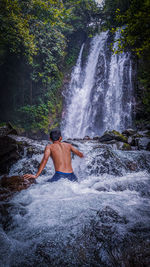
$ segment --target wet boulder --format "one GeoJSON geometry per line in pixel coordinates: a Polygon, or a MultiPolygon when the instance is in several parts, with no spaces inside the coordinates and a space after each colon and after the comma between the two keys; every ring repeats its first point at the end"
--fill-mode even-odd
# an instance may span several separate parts
{"type": "Polygon", "coordinates": [[[127,143],[128,139],[127,141],[127,137],[126,137],[122,134],[114,130],[112,131],[106,131],[103,136],[102,135],[99,139],[100,142],[107,142],[113,140],[121,141],[122,142],[127,143]]]}
{"type": "Polygon", "coordinates": [[[150,151],[150,141],[147,145],[147,146],[146,150],[150,151]]]}
{"type": "Polygon", "coordinates": [[[36,154],[40,154],[44,153],[44,149],[43,148],[41,149],[37,148],[36,146],[28,145],[27,144],[26,149],[27,156],[28,158],[32,158],[32,156],[36,154]]]}
{"type": "Polygon", "coordinates": [[[100,136],[95,136],[94,135],[93,140],[99,140],[100,138],[100,136]]]}
{"type": "Polygon", "coordinates": [[[97,214],[100,218],[100,220],[101,222],[106,224],[109,223],[121,223],[126,224],[127,222],[126,218],[121,216],[116,212],[118,211],[116,211],[109,206],[104,207],[101,211],[100,209],[97,213],[97,214]]]}
{"type": "Polygon", "coordinates": [[[131,136],[136,134],[136,131],[133,129],[127,129],[123,131],[122,134],[127,136],[131,136]]]}
{"type": "Polygon", "coordinates": [[[85,140],[90,140],[92,139],[88,136],[86,136],[82,139],[85,140]]]}
{"type": "Polygon", "coordinates": [[[128,169],[125,163],[123,162],[122,162],[118,156],[109,146],[102,144],[102,145],[94,147],[93,151],[90,152],[90,155],[92,155],[92,158],[89,162],[88,160],[87,171],[87,175],[92,175],[99,176],[100,174],[104,174],[106,173],[112,175],[122,175],[123,171],[128,169]]]}
{"type": "Polygon", "coordinates": [[[0,136],[0,174],[3,174],[8,173],[9,170],[12,164],[19,160],[21,157],[22,152],[22,148],[12,137],[8,136],[0,136]]]}
{"type": "Polygon", "coordinates": [[[6,124],[0,127],[0,136],[5,136],[11,134],[18,135],[18,133],[16,129],[14,129],[12,125],[10,124],[12,123],[6,123],[6,124]]]}
{"type": "Polygon", "coordinates": [[[143,138],[139,138],[138,145],[139,149],[142,150],[148,150],[149,145],[150,141],[150,138],[146,137],[141,137],[143,138]]]}
{"type": "Polygon", "coordinates": [[[126,143],[121,142],[117,142],[117,148],[120,150],[126,151],[130,151],[131,149],[131,145],[126,143]]]}
{"type": "Polygon", "coordinates": [[[138,164],[132,161],[128,161],[126,164],[129,170],[134,171],[136,171],[138,169],[137,165],[138,164]]]}
{"type": "Polygon", "coordinates": [[[34,178],[28,179],[24,179],[23,177],[19,176],[5,177],[5,176],[1,178],[0,183],[0,191],[1,193],[0,200],[4,200],[10,197],[15,193],[28,188],[31,184],[36,183],[36,180],[34,178]]]}
{"type": "Polygon", "coordinates": [[[131,145],[126,143],[114,140],[107,142],[108,145],[112,147],[113,150],[118,150],[127,151],[132,150],[131,145]]]}

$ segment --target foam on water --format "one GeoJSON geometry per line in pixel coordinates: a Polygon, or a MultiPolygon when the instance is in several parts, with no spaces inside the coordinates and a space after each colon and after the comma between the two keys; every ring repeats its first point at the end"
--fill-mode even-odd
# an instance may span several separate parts
{"type": "MultiPolygon", "coordinates": [[[[78,178],[78,182],[72,182],[65,179],[52,183],[46,182],[54,173],[51,160],[49,160],[44,174],[37,179],[37,184],[34,184],[29,188],[18,193],[7,203],[3,203],[5,211],[2,218],[2,224],[0,232],[1,241],[0,245],[1,255],[1,262],[0,266],[62,266],[79,266],[90,266],[93,264],[100,264],[97,266],[104,266],[99,263],[101,260],[105,265],[109,266],[113,265],[111,257],[108,254],[108,250],[112,253],[112,245],[114,241],[118,250],[124,239],[133,240],[135,236],[134,232],[137,232],[140,237],[145,240],[145,232],[147,235],[150,222],[150,214],[149,210],[150,200],[150,177],[148,170],[150,156],[150,152],[114,151],[106,145],[101,145],[95,141],[79,142],[81,141],[73,141],[74,145],[78,147],[86,156],[82,159],[75,156],[73,159],[73,168],[78,178]],[[133,172],[127,169],[128,161],[137,165],[137,170],[133,172]],[[95,248],[99,256],[94,261],[95,248]],[[85,263],[83,259],[82,253],[84,253],[85,263]],[[96,236],[102,234],[101,238],[96,236]],[[106,249],[109,243],[110,247],[106,249]]],[[[38,165],[42,158],[42,154],[34,154],[28,158],[26,152],[24,158],[12,167],[11,174],[24,173],[26,166],[30,167],[29,171],[34,173],[36,168],[34,164],[38,165]]]]}
{"type": "Polygon", "coordinates": [[[141,184],[142,189],[144,184],[146,187],[149,180],[149,175],[144,172],[140,172],[135,174],[129,174],[125,176],[115,178],[109,175],[105,175],[98,177],[91,177],[79,183],[74,182],[74,183],[67,180],[62,180],[53,183],[43,182],[41,176],[41,182],[35,185],[31,186],[28,190],[24,190],[15,196],[11,202],[13,204],[25,208],[25,214],[14,214],[13,219],[18,226],[15,230],[11,230],[11,235],[15,236],[21,233],[25,232],[29,229],[39,228],[43,229],[49,227],[51,228],[56,227],[65,227],[69,225],[73,225],[77,222],[82,223],[84,213],[85,218],[92,214],[92,211],[98,211],[102,206],[111,205],[120,212],[129,217],[132,217],[134,211],[136,215],[137,209],[143,202],[148,205],[150,204],[150,200],[145,198],[141,198],[140,193],[141,188],[136,186],[136,184],[141,184]],[[130,216],[129,213],[129,206],[131,210],[130,216]],[[124,213],[122,210],[122,206],[124,206],[124,213]],[[21,228],[19,232],[19,228],[21,228]]]}
{"type": "MultiPolygon", "coordinates": [[[[141,184],[141,189],[145,183],[146,187],[149,180],[149,175],[143,171],[135,174],[128,174],[122,177],[114,177],[106,174],[98,177],[90,177],[87,179],[83,180],[79,183],[63,180],[53,183],[45,182],[49,177],[44,177],[45,183],[42,176],[38,180],[38,184],[33,185],[28,189],[21,192],[16,195],[11,202],[10,213],[12,217],[11,225],[7,228],[7,235],[2,230],[1,234],[2,240],[1,246],[3,247],[3,263],[7,266],[20,266],[21,263],[29,264],[27,257],[29,258],[32,264],[36,262],[37,254],[37,246],[42,247],[43,242],[49,242],[49,252],[51,257],[64,257],[60,255],[60,248],[57,246],[55,253],[52,248],[52,244],[56,246],[59,242],[65,247],[68,241],[71,247],[71,244],[77,235],[82,234],[84,228],[94,217],[98,211],[108,206],[113,208],[120,216],[124,216],[128,222],[126,225],[120,226],[118,224],[118,230],[121,235],[125,234],[129,229],[137,223],[141,223],[145,227],[149,226],[150,220],[149,212],[150,198],[140,196],[140,188],[136,187],[136,184],[141,184]],[[135,185],[131,190],[131,185],[135,185]],[[119,186],[123,188],[123,189],[119,190],[119,186]],[[5,256],[9,254],[9,258],[5,256]]],[[[46,263],[42,263],[46,266],[46,263]]]]}

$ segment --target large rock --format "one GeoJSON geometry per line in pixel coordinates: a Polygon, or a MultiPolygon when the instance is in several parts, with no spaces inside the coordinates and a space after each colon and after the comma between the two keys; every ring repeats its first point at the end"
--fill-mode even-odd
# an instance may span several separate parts
{"type": "Polygon", "coordinates": [[[0,200],[4,200],[10,197],[15,193],[20,191],[24,189],[27,189],[31,184],[36,183],[36,180],[34,178],[28,179],[24,179],[23,177],[19,176],[13,176],[11,177],[2,177],[0,181],[0,192],[1,192],[0,196],[0,200]]]}
{"type": "Polygon", "coordinates": [[[22,148],[19,144],[17,144],[16,140],[8,136],[0,136],[0,174],[8,173],[9,170],[12,164],[16,162],[21,156],[22,148]]]}
{"type": "Polygon", "coordinates": [[[88,136],[86,136],[82,139],[85,140],[90,140],[92,139],[88,136]]]}
{"type": "Polygon", "coordinates": [[[150,141],[147,145],[147,146],[146,150],[150,151],[150,141]]]}
{"type": "Polygon", "coordinates": [[[16,129],[14,129],[12,125],[10,124],[12,123],[9,123],[5,124],[6,125],[0,127],[0,136],[5,136],[11,134],[18,135],[18,133],[16,129]]]}
{"type": "Polygon", "coordinates": [[[150,141],[150,138],[146,137],[141,137],[143,138],[139,138],[139,140],[138,145],[139,149],[144,150],[148,150],[150,141]]]}
{"type": "Polygon", "coordinates": [[[111,146],[113,150],[120,150],[127,151],[132,150],[131,145],[126,143],[114,140],[110,141],[106,143],[111,146]]]}
{"type": "Polygon", "coordinates": [[[126,143],[121,142],[117,142],[118,149],[120,150],[127,151],[132,150],[131,147],[131,145],[126,143]]]}
{"type": "Polygon", "coordinates": [[[131,136],[137,133],[136,132],[134,129],[127,129],[123,131],[122,134],[127,136],[131,136]]]}
{"type": "Polygon", "coordinates": [[[87,162],[86,170],[86,174],[89,176],[94,175],[94,176],[98,176],[102,174],[118,175],[122,175],[123,172],[129,170],[128,166],[127,166],[126,162],[122,161],[118,155],[108,146],[104,144],[100,144],[100,145],[94,147],[93,150],[90,151],[91,158],[92,159],[87,162]]]}
{"type": "Polygon", "coordinates": [[[102,135],[99,139],[100,142],[107,142],[113,140],[121,141],[122,142],[127,143],[128,140],[126,139],[128,138],[118,132],[114,130],[112,131],[106,131],[103,136],[102,135]]]}

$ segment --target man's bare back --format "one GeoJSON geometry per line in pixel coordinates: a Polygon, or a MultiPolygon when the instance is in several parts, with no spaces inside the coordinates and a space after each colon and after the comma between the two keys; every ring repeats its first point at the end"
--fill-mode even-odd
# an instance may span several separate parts
{"type": "Polygon", "coordinates": [[[51,144],[47,145],[45,149],[43,158],[41,162],[37,173],[36,174],[36,175],[29,174],[25,174],[23,177],[27,179],[32,178],[36,178],[39,176],[46,165],[47,161],[48,161],[49,157],[51,157],[53,161],[56,173],[57,172],[65,173],[69,174],[73,173],[73,171],[71,161],[71,152],[82,158],[83,157],[83,153],[78,150],[71,145],[71,144],[63,142],[61,142],[62,138],[61,135],[58,140],[54,141],[52,139],[53,143],[54,144],[51,144]]]}
{"type": "Polygon", "coordinates": [[[55,171],[58,171],[68,173],[72,173],[73,171],[71,161],[71,152],[72,152],[80,157],[83,157],[83,154],[76,149],[70,144],[62,142],[56,141],[52,144],[47,146],[47,152],[51,157],[53,161],[55,169],[55,171]]]}

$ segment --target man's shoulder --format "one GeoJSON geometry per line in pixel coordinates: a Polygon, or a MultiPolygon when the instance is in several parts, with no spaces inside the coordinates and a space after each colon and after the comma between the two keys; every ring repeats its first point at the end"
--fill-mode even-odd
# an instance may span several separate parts
{"type": "Polygon", "coordinates": [[[69,148],[71,148],[71,144],[67,142],[62,142],[63,145],[69,148]]]}
{"type": "Polygon", "coordinates": [[[71,146],[71,144],[67,142],[60,142],[63,144],[69,146],[71,146]]]}
{"type": "Polygon", "coordinates": [[[50,149],[52,145],[53,144],[47,144],[45,148],[46,149],[50,149]]]}

